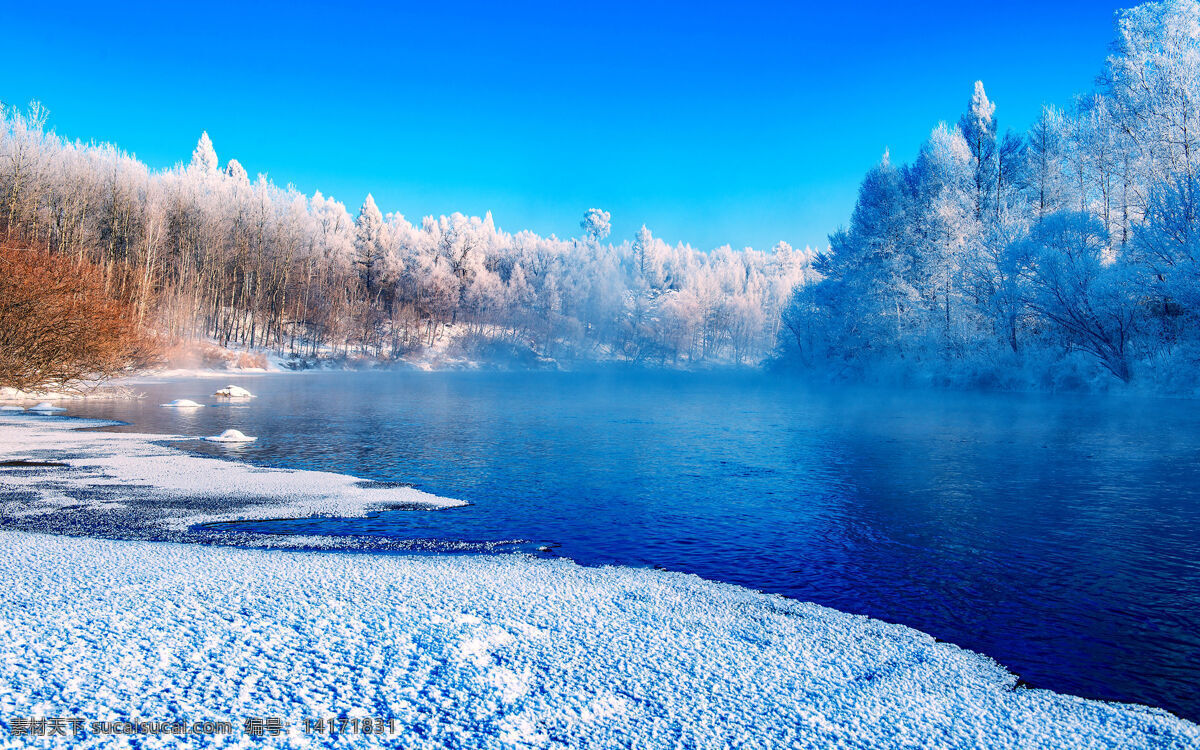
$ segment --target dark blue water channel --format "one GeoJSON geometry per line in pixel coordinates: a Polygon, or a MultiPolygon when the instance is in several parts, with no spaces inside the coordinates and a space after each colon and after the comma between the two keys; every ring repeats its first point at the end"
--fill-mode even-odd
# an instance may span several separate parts
{"type": "Polygon", "coordinates": [[[262,465],[324,469],[380,480],[410,482],[431,493],[468,500],[471,507],[441,512],[391,511],[366,519],[311,519],[255,525],[262,531],[473,541],[523,539],[585,564],[657,565],[905,624],[995,658],[1032,685],[1091,697],[1145,703],[1200,720],[1200,405],[1187,401],[1100,397],[816,390],[766,374],[303,373],[236,380],[259,395],[251,402],[186,412],[157,406],[176,397],[216,404],[209,394],[226,381],[188,380],[140,387],[148,396],[136,402],[91,402],[71,412],[127,421],[135,431],[209,435],[232,426],[260,439],[251,445],[206,450],[262,465]]]}

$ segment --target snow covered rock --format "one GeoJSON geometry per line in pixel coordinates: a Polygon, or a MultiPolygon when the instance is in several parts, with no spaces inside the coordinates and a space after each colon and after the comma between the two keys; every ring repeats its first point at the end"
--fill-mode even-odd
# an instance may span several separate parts
{"type": "Polygon", "coordinates": [[[66,412],[65,408],[55,406],[49,402],[42,402],[30,408],[27,411],[46,414],[47,413],[51,413],[66,412]]]}
{"type": "Polygon", "coordinates": [[[257,437],[248,436],[236,429],[227,429],[219,435],[205,437],[204,440],[212,442],[233,443],[253,442],[257,440],[257,437]]]}
{"type": "Polygon", "coordinates": [[[253,398],[255,395],[246,389],[236,385],[231,384],[215,392],[213,395],[217,397],[240,399],[246,399],[253,398]]]}
{"type": "Polygon", "coordinates": [[[201,408],[203,405],[192,400],[186,399],[177,399],[160,405],[164,407],[175,408],[201,408]]]}

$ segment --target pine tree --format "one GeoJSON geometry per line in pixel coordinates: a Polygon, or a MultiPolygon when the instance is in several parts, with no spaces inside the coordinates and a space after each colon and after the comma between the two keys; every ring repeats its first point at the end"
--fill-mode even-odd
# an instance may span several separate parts
{"type": "Polygon", "coordinates": [[[355,234],[356,264],[368,296],[373,292],[376,280],[375,271],[378,262],[383,253],[382,240],[383,217],[376,205],[372,195],[368,194],[361,208],[355,223],[355,234]]]}
{"type": "Polygon", "coordinates": [[[191,163],[191,168],[206,174],[212,174],[218,172],[218,159],[212,143],[206,131],[202,134],[193,152],[191,163]]]}
{"type": "Polygon", "coordinates": [[[637,233],[632,246],[634,258],[637,264],[638,270],[642,277],[646,277],[647,263],[647,253],[653,240],[650,230],[643,224],[637,233]]]}

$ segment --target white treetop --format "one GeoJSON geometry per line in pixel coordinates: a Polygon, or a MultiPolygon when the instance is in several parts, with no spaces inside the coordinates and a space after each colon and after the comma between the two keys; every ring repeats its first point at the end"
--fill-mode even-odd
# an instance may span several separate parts
{"type": "Polygon", "coordinates": [[[611,216],[609,212],[596,208],[588,209],[580,223],[581,228],[596,241],[604,240],[611,232],[611,226],[610,222],[611,216]]]}
{"type": "Polygon", "coordinates": [[[236,159],[231,159],[228,163],[226,169],[226,174],[230,177],[240,182],[248,182],[248,173],[236,159]]]}
{"type": "Polygon", "coordinates": [[[206,131],[201,135],[197,144],[193,152],[191,163],[192,168],[207,174],[212,174],[218,172],[218,158],[212,143],[206,131]]]}

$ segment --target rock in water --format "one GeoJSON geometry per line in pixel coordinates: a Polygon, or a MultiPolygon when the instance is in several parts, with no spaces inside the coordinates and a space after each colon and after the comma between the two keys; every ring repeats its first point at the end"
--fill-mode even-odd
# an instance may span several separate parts
{"type": "Polygon", "coordinates": [[[215,392],[213,396],[228,398],[254,398],[254,395],[246,389],[236,385],[231,384],[215,392]]]}
{"type": "Polygon", "coordinates": [[[164,407],[181,408],[198,408],[204,405],[188,399],[176,399],[168,403],[162,404],[160,405],[164,407]]]}

